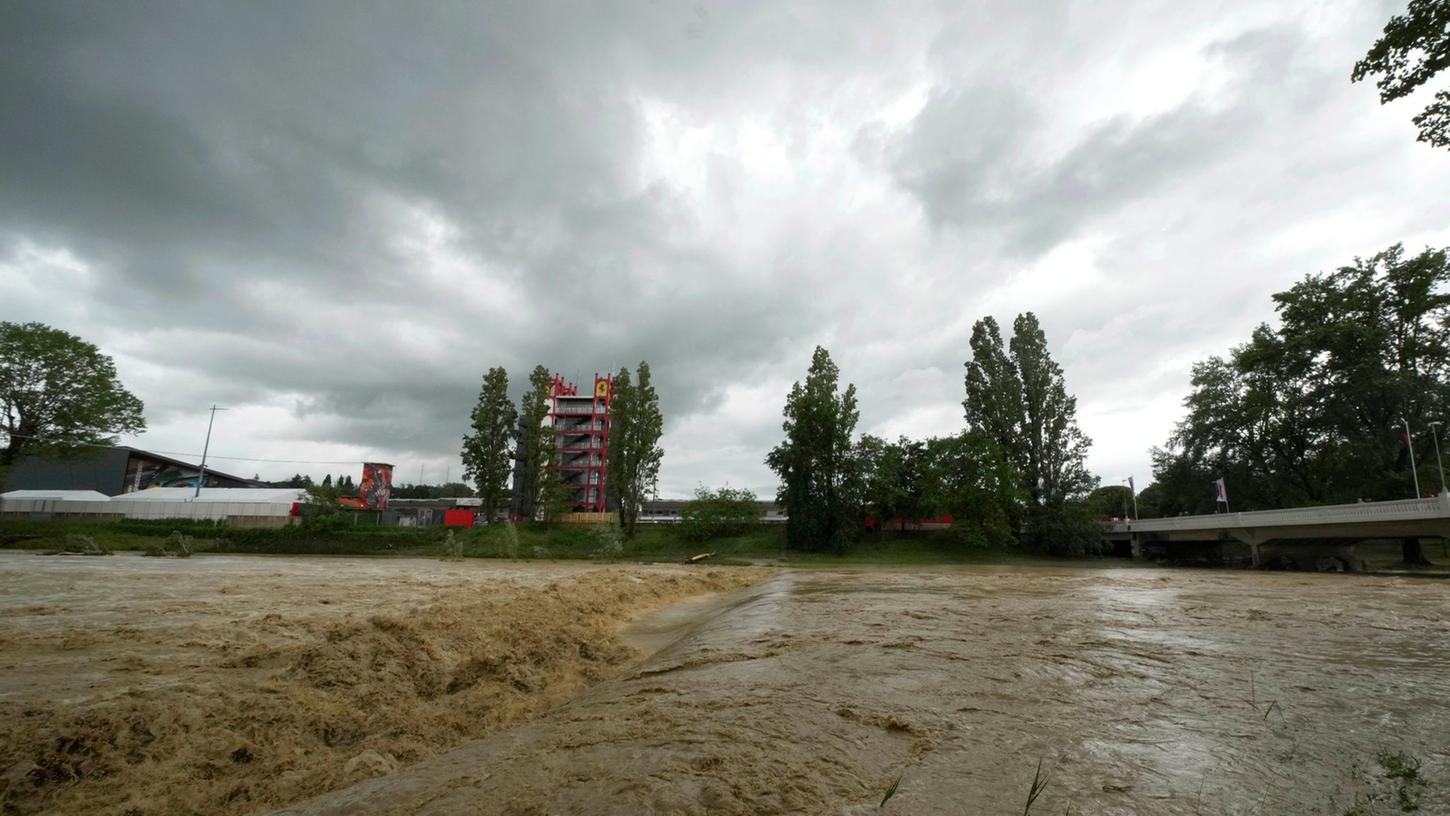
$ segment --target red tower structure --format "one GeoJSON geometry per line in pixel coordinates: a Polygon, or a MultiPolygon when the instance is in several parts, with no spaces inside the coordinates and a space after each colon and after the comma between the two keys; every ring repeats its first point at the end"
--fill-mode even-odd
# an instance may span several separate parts
{"type": "Polygon", "coordinates": [[[556,463],[561,479],[570,490],[572,510],[579,512],[606,512],[606,492],[609,410],[612,393],[612,377],[595,374],[592,391],[579,395],[577,386],[556,375],[553,382],[550,419],[553,430],[557,457],[556,463]]]}

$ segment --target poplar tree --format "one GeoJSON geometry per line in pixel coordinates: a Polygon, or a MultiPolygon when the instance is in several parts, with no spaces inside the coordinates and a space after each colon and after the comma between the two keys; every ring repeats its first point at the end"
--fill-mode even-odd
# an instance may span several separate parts
{"type": "Polygon", "coordinates": [[[508,494],[508,480],[512,461],[511,436],[517,422],[518,415],[508,396],[508,377],[505,368],[493,367],[484,375],[478,401],[471,414],[472,433],[463,438],[462,459],[466,478],[470,479],[476,484],[484,518],[490,522],[495,519],[508,494]]]}
{"type": "Polygon", "coordinates": [[[973,359],[966,364],[964,411],[969,432],[981,434],[1001,451],[1020,477],[1027,508],[1021,519],[1021,537],[1036,547],[1058,554],[1080,554],[1097,550],[1102,537],[1079,502],[1096,486],[1097,480],[1086,470],[1085,459],[1091,441],[1076,424],[1076,399],[1067,392],[1062,371],[1048,351],[1045,335],[1035,315],[1029,312],[1015,318],[1011,341],[1004,346],[997,323],[990,316],[975,323],[971,340],[973,359]]]}
{"type": "Polygon", "coordinates": [[[606,491],[611,503],[618,508],[620,526],[626,538],[633,536],[642,503],[657,481],[664,450],[657,445],[664,429],[656,392],[651,383],[648,362],[640,361],[634,381],[627,367],[621,368],[614,378],[609,415],[606,491]]]}
{"type": "Polygon", "coordinates": [[[520,487],[520,515],[531,520],[543,507],[544,494],[549,485],[549,477],[556,469],[555,457],[556,445],[552,428],[545,428],[543,423],[549,412],[553,378],[546,367],[538,364],[530,374],[529,389],[520,400],[518,438],[520,465],[515,477],[523,482],[520,487]]]}
{"type": "Polygon", "coordinates": [[[785,439],[767,455],[766,463],[782,478],[777,498],[787,512],[786,535],[791,548],[843,552],[855,531],[852,519],[855,508],[847,495],[855,460],[851,438],[859,417],[854,384],[838,394],[839,370],[823,347],[816,347],[804,384],[796,382],[790,391],[783,411],[785,439]]]}
{"type": "Polygon", "coordinates": [[[1044,334],[1034,314],[1027,312],[1015,318],[1011,342],[1004,348],[997,322],[989,316],[975,323],[971,340],[973,359],[967,363],[965,417],[970,430],[979,432],[996,444],[1023,476],[1025,490],[1036,505],[1047,507],[1061,506],[1066,500],[1084,497],[1095,485],[1084,464],[1091,440],[1081,432],[1076,419],[1076,398],[1067,393],[1062,370],[1050,356],[1044,334]]]}

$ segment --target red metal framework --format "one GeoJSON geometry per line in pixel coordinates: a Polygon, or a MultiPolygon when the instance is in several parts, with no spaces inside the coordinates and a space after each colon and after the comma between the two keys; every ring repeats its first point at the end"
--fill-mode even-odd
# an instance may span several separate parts
{"type": "Polygon", "coordinates": [[[604,512],[606,508],[605,487],[607,471],[609,408],[612,397],[612,377],[595,374],[593,392],[580,396],[577,386],[556,375],[553,382],[550,417],[554,432],[557,456],[556,465],[562,480],[572,488],[572,509],[577,512],[604,512]]]}

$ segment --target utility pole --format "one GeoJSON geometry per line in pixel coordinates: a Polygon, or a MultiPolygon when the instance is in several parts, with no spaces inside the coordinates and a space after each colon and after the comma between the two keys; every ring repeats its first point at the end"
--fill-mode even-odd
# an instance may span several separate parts
{"type": "Polygon", "coordinates": [[[1414,491],[1414,497],[1417,499],[1421,497],[1417,471],[1414,455],[1412,438],[1409,424],[1406,418],[1401,415],[1401,421],[1404,425],[1406,442],[1410,460],[1411,472],[1413,477],[1414,491]]]}
{"type": "Polygon", "coordinates": [[[198,498],[200,490],[204,482],[206,469],[206,460],[209,449],[209,442],[214,422],[216,412],[220,410],[228,410],[224,408],[218,408],[214,403],[210,410],[210,415],[204,448],[193,498],[198,498]]]}
{"type": "Polygon", "coordinates": [[[1136,496],[1136,491],[1133,477],[1128,477],[1123,483],[1129,486],[1132,498],[1133,520],[1135,521],[1139,519],[1139,514],[1136,496]]]}
{"type": "Polygon", "coordinates": [[[1438,428],[1444,425],[1440,420],[1429,423],[1434,441],[1438,469],[1441,482],[1441,494],[1446,493],[1450,491],[1447,487],[1439,443],[1438,442],[1438,428]]]}

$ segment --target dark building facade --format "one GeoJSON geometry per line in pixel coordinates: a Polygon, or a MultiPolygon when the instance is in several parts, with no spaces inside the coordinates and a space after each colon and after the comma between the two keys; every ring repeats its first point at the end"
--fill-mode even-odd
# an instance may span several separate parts
{"type": "MultiPolygon", "coordinates": [[[[198,466],[165,456],[125,446],[117,446],[70,458],[22,457],[15,465],[4,484],[4,490],[93,490],[112,496],[144,490],[153,487],[191,487],[196,485],[199,470],[198,466]]],[[[259,486],[257,482],[206,468],[205,487],[242,488],[259,486]]]]}

